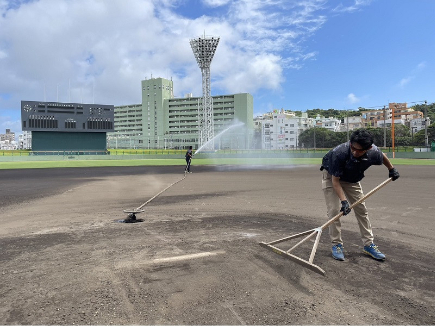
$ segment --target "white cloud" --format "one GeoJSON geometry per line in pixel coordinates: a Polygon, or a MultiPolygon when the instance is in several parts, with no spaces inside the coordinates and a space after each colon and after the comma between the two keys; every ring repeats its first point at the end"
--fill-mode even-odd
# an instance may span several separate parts
{"type": "Polygon", "coordinates": [[[420,71],[426,68],[426,62],[421,62],[417,65],[416,70],[419,71],[420,71]]]}
{"type": "Polygon", "coordinates": [[[347,100],[350,104],[354,104],[360,101],[360,97],[359,99],[354,93],[351,93],[347,95],[347,100]]]}
{"type": "Polygon", "coordinates": [[[411,76],[406,78],[401,79],[400,83],[399,81],[399,86],[403,88],[405,86],[415,77],[411,76]]]}
{"type": "Polygon", "coordinates": [[[223,6],[231,2],[231,0],[203,0],[203,3],[207,6],[212,7],[216,7],[223,6]]]}
{"type": "Polygon", "coordinates": [[[421,62],[410,72],[409,76],[402,78],[397,85],[399,88],[403,88],[410,83],[413,79],[417,78],[417,75],[426,68],[426,62],[421,62]]]}
{"type": "Polygon", "coordinates": [[[220,36],[220,42],[211,66],[212,93],[256,92],[263,89],[280,91],[286,69],[300,69],[309,60],[315,60],[317,52],[306,48],[305,42],[328,21],[325,15],[325,0],[202,0],[210,8],[196,18],[187,18],[177,6],[181,2],[174,0],[129,0],[127,6],[124,0],[101,1],[97,0],[53,0],[15,1],[11,7],[11,2],[0,0],[0,70],[2,74],[0,81],[0,94],[8,94],[8,99],[0,102],[0,109],[19,109],[20,100],[79,101],[118,105],[141,103],[140,80],[152,77],[173,78],[176,97],[192,92],[197,96],[202,94],[201,74],[190,47],[189,40],[203,34],[220,36]],[[223,15],[221,9],[228,9],[223,15]]]}
{"type": "Polygon", "coordinates": [[[282,74],[284,68],[300,68],[304,60],[315,57],[315,52],[305,53],[301,47],[301,41],[321,27],[326,18],[315,13],[322,8],[322,0],[306,0],[289,4],[284,0],[240,0],[236,1],[214,0],[204,1],[209,5],[230,5],[229,17],[212,18],[204,15],[196,19],[188,19],[177,14],[175,4],[167,1],[168,6],[155,6],[153,0],[129,0],[128,7],[122,0],[102,1],[78,0],[74,1],[58,0],[41,0],[22,4],[18,9],[4,11],[1,20],[0,44],[8,44],[7,48],[2,50],[2,63],[0,67],[6,77],[0,88],[34,90],[29,96],[41,99],[42,90],[45,86],[47,100],[56,100],[59,88],[61,101],[69,100],[69,93],[72,101],[89,101],[93,97],[98,102],[120,104],[140,101],[139,81],[147,76],[173,77],[181,94],[192,91],[201,92],[201,87],[197,87],[200,74],[189,45],[189,39],[201,35],[205,29],[207,34],[221,36],[221,41],[212,64],[213,77],[221,91],[234,92],[238,91],[253,92],[261,88],[278,89],[283,79],[282,74]],[[240,84],[233,80],[246,81],[240,84]],[[237,91],[232,87],[237,84],[237,91]],[[198,79],[193,80],[191,74],[198,79]]]}
{"type": "Polygon", "coordinates": [[[214,85],[221,89],[225,89],[232,90],[236,93],[241,92],[246,92],[253,93],[261,88],[274,90],[279,88],[282,81],[283,81],[282,70],[283,70],[280,64],[280,57],[272,54],[261,54],[247,61],[245,56],[239,56],[235,55],[227,58],[227,63],[231,66],[237,67],[232,74],[226,74],[221,76],[220,80],[214,82],[214,85]]]}
{"type": "Polygon", "coordinates": [[[16,133],[16,137],[17,135],[17,131],[20,130],[21,130],[21,121],[12,119],[12,117],[8,115],[4,115],[6,116],[0,116],[0,133],[5,133],[6,128],[7,129],[10,129],[11,131],[16,133]]]}
{"type": "Polygon", "coordinates": [[[349,1],[344,5],[341,3],[333,9],[332,10],[333,12],[342,13],[351,13],[359,10],[363,7],[368,5],[373,1],[371,0],[354,0],[354,2],[350,5],[346,4],[351,1],[349,1]]]}
{"type": "MultiPolygon", "coordinates": [[[[153,14],[154,8],[151,2],[132,0],[127,7],[120,1],[114,1],[109,4],[98,1],[59,1],[41,0],[41,1],[24,4],[18,9],[6,12],[1,22],[0,42],[7,44],[8,59],[0,62],[4,83],[15,83],[15,89],[34,89],[32,96],[42,98],[36,95],[45,85],[48,94],[53,93],[53,88],[59,85],[65,94],[66,85],[70,80],[72,87],[72,93],[77,94],[80,90],[84,93],[85,101],[90,100],[92,82],[96,85],[97,97],[102,102],[122,103],[136,94],[139,101],[139,92],[134,92],[143,74],[144,59],[151,55],[145,44],[158,43],[158,34],[153,27],[159,24],[153,14]],[[144,33],[146,21],[149,25],[144,33]],[[104,94],[98,92],[104,88],[104,94]],[[138,42],[140,38],[143,42],[138,42]]],[[[6,86],[0,81],[1,90],[6,86]]],[[[79,100],[76,95],[73,101],[79,100]]],[[[158,48],[152,50],[158,53],[158,48]]],[[[158,54],[152,60],[158,59],[158,54]]],[[[55,100],[52,96],[50,100],[55,100]]]]}

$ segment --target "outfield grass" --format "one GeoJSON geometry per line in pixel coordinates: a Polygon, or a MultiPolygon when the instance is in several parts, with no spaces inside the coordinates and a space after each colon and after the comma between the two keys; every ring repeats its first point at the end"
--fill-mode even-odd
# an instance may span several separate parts
{"type": "MultiPolygon", "coordinates": [[[[29,161],[7,162],[0,162],[0,169],[14,169],[37,168],[54,168],[77,167],[99,167],[122,166],[184,166],[186,162],[182,159],[138,159],[134,160],[82,160],[60,161],[29,161]]],[[[267,158],[221,158],[217,159],[193,159],[192,165],[279,165],[321,165],[321,159],[319,158],[267,158]]],[[[435,160],[423,159],[390,159],[394,165],[435,165],[435,160]]]]}

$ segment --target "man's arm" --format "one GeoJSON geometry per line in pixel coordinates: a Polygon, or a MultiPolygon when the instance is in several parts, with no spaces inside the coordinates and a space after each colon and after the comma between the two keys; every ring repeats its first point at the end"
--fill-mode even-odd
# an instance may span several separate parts
{"type": "Polygon", "coordinates": [[[389,169],[387,170],[391,170],[393,167],[394,169],[394,167],[388,158],[385,153],[381,153],[383,154],[383,165],[384,165],[389,169]]]}
{"type": "Polygon", "coordinates": [[[332,175],[332,182],[333,188],[338,196],[340,200],[341,201],[347,200],[346,199],[346,197],[339,181],[340,179],[340,177],[337,177],[332,175]]]}
{"type": "Polygon", "coordinates": [[[340,211],[343,212],[343,215],[346,215],[350,213],[351,211],[351,209],[348,201],[347,200],[342,187],[339,181],[340,179],[339,177],[333,176],[332,177],[332,182],[334,191],[335,191],[339,198],[341,202],[342,207],[341,207],[340,211]]]}
{"type": "Polygon", "coordinates": [[[389,177],[392,178],[392,182],[393,181],[397,180],[400,176],[400,175],[396,169],[394,167],[384,152],[383,155],[383,164],[388,168],[389,172],[389,177]]]}

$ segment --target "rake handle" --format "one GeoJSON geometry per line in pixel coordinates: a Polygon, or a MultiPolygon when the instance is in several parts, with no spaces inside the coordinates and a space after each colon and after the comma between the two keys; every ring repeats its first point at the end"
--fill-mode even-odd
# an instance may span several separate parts
{"type": "MultiPolygon", "coordinates": [[[[364,201],[369,197],[387,184],[391,181],[392,181],[392,178],[389,178],[383,182],[376,187],[374,188],[361,198],[355,202],[350,206],[350,210],[351,209],[357,205],[364,201]]],[[[335,216],[328,221],[320,227],[323,230],[330,225],[343,216],[343,212],[341,212],[335,216]]]]}

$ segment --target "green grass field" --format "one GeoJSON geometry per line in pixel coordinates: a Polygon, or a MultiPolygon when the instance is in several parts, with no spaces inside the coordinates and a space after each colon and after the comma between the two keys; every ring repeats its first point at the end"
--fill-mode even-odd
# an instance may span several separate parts
{"type": "MultiPolygon", "coordinates": [[[[0,162],[0,169],[14,169],[37,168],[55,168],[78,167],[99,167],[122,166],[184,166],[186,162],[182,159],[142,159],[138,160],[82,160],[60,161],[29,161],[7,162],[0,162]]],[[[219,159],[194,159],[191,166],[198,165],[284,165],[320,165],[322,159],[318,158],[273,158],[269,159],[265,158],[223,158],[219,159]]],[[[423,159],[390,159],[394,165],[435,165],[435,160],[423,159]]]]}

